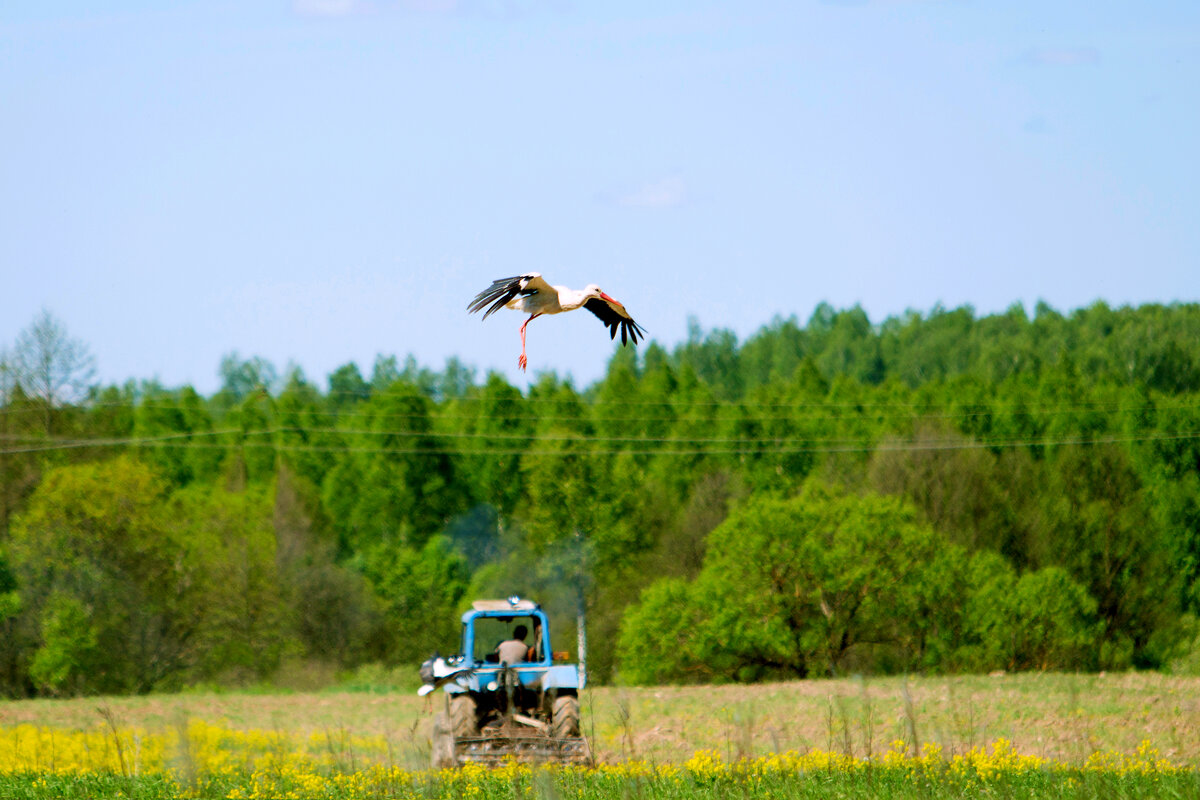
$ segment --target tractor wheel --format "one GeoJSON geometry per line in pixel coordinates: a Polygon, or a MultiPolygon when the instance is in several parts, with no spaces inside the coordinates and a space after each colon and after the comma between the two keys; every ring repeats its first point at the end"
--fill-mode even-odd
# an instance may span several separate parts
{"type": "Polygon", "coordinates": [[[453,768],[458,766],[454,737],[449,716],[444,712],[440,712],[434,717],[432,735],[432,766],[435,770],[453,768]]]}
{"type": "Polygon", "coordinates": [[[576,737],[580,735],[580,710],[578,697],[570,695],[556,697],[553,707],[552,727],[553,735],[557,738],[576,737]]]}
{"type": "Polygon", "coordinates": [[[477,712],[475,700],[469,694],[460,694],[452,697],[450,701],[450,718],[453,736],[457,738],[477,736],[479,732],[477,718],[477,712]]]}

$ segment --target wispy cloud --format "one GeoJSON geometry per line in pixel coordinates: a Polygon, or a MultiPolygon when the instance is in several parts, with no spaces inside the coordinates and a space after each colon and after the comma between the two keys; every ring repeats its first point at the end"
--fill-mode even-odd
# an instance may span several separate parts
{"type": "Polygon", "coordinates": [[[669,176],[660,180],[648,182],[635,189],[618,194],[616,198],[617,204],[632,207],[655,208],[664,208],[678,206],[686,199],[686,184],[681,176],[669,176]]]}
{"type": "Polygon", "coordinates": [[[1045,66],[1073,66],[1098,63],[1100,59],[1099,51],[1091,47],[1077,47],[1075,48],[1031,48],[1025,52],[1024,59],[1027,63],[1045,66]]]}

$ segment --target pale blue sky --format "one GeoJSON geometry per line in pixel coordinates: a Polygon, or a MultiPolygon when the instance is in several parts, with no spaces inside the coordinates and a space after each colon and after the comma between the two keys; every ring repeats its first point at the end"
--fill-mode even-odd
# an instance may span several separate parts
{"type": "MultiPolygon", "coordinates": [[[[369,372],[376,353],[410,354],[438,369],[450,355],[517,380],[519,314],[503,312],[483,323],[464,308],[492,279],[531,270],[574,288],[597,282],[668,348],[685,338],[688,316],[747,337],[777,314],[807,320],[817,302],[862,305],[875,322],[904,310],[972,304],[981,315],[1043,299],[1064,312],[1103,299],[1113,305],[1200,300],[1200,2],[1049,2],[572,2],[568,0],[294,0],[215,2],[6,0],[0,7],[0,346],[9,346],[44,306],[91,346],[104,382],[144,377],[214,391],[220,357],[230,351],[300,364],[316,382],[350,359],[369,372]]],[[[596,318],[582,312],[534,322],[529,329],[530,371],[554,369],[583,385],[600,376],[612,346],[596,318]]]]}

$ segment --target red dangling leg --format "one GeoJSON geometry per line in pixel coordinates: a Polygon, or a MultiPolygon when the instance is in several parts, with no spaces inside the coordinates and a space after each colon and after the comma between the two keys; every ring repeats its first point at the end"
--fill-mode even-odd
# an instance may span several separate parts
{"type": "Polygon", "coordinates": [[[520,328],[520,334],[522,346],[522,352],[518,360],[519,368],[524,372],[527,367],[526,344],[526,327],[531,321],[540,315],[540,313],[533,313],[520,328]]]}

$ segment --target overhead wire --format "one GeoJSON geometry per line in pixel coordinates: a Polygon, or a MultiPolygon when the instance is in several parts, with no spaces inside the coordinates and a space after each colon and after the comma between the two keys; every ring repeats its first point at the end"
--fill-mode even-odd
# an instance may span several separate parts
{"type": "MultiPolygon", "coordinates": [[[[412,434],[430,440],[429,446],[405,447],[248,441],[213,442],[204,440],[220,436],[260,437],[299,432],[303,429],[271,429],[252,431],[226,429],[158,436],[75,440],[0,449],[0,454],[8,455],[94,447],[155,447],[230,450],[247,448],[294,452],[368,453],[406,455],[491,456],[503,455],[542,456],[605,455],[756,455],[847,452],[993,449],[1095,445],[1200,439],[1200,431],[1174,431],[1133,434],[1023,438],[975,438],[963,437],[911,440],[884,438],[864,443],[865,436],[840,438],[780,437],[750,439],[731,437],[596,437],[564,435],[463,434],[464,439],[562,442],[611,445],[605,448],[591,446],[553,450],[524,447],[468,449],[437,444],[438,440],[452,437],[428,432],[412,434]],[[658,447],[654,448],[612,447],[613,442],[703,445],[741,444],[741,447],[697,446],[680,448],[658,447]]],[[[397,435],[410,432],[392,432],[397,435]]]]}
{"type": "MultiPolygon", "coordinates": [[[[1110,415],[1156,413],[1200,410],[1199,402],[1137,405],[1086,403],[1053,406],[1021,403],[989,403],[981,409],[974,403],[963,404],[977,408],[952,411],[932,410],[931,405],[918,403],[770,404],[741,403],[701,404],[646,403],[664,412],[653,416],[613,416],[605,413],[606,404],[590,404],[583,407],[589,412],[586,416],[536,415],[537,421],[661,422],[665,420],[687,421],[690,417],[686,410],[697,407],[713,407],[732,412],[715,418],[723,421],[740,420],[765,423],[832,420],[845,419],[844,410],[853,410],[862,413],[884,414],[907,411],[926,419],[959,419],[994,416],[1004,416],[1006,412],[1034,416],[1058,416],[1066,414],[1100,413],[1110,415]],[[766,408],[784,408],[821,411],[825,413],[783,414],[773,415],[740,413],[745,411],[766,408]]],[[[351,413],[305,408],[272,410],[272,416],[293,415],[306,418],[331,417],[341,421],[396,419],[459,421],[473,421],[483,419],[517,419],[524,416],[519,409],[489,416],[446,413],[440,410],[427,413],[408,413],[371,410],[351,413]]],[[[179,411],[177,405],[138,405],[130,410],[158,408],[179,411]]],[[[9,413],[43,414],[45,409],[10,409],[9,413]]],[[[212,420],[212,414],[205,414],[205,418],[212,420]]],[[[7,413],[0,407],[0,414],[7,413]]]]}

